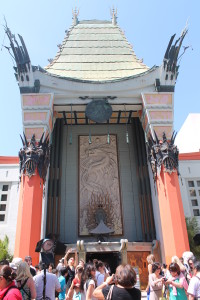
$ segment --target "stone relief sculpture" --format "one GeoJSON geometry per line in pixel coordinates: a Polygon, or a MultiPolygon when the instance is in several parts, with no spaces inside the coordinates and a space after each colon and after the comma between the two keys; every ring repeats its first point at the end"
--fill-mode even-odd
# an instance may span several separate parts
{"type": "Polygon", "coordinates": [[[104,223],[109,227],[114,229],[114,235],[120,235],[123,233],[122,226],[121,203],[120,194],[117,149],[117,140],[115,135],[110,135],[110,144],[107,143],[107,136],[92,136],[92,144],[88,144],[88,136],[79,136],[79,235],[89,235],[89,231],[95,228],[98,224],[97,216],[96,212],[102,210],[102,215],[104,215],[104,223]]]}

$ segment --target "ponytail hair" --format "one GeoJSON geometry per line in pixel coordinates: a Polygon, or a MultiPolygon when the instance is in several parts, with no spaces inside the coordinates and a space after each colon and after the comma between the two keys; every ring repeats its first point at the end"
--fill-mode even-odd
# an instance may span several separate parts
{"type": "Polygon", "coordinates": [[[16,277],[16,273],[13,272],[12,268],[8,267],[10,266],[4,265],[6,266],[3,266],[0,272],[0,276],[3,276],[6,280],[8,283],[13,281],[16,277]]]}

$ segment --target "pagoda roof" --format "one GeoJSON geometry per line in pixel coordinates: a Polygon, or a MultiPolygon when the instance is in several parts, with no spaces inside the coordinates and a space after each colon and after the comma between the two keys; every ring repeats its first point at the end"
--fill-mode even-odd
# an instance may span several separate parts
{"type": "Polygon", "coordinates": [[[62,44],[59,48],[57,55],[45,69],[50,75],[63,78],[98,82],[113,81],[130,77],[137,76],[149,70],[149,68],[140,60],[136,56],[131,46],[128,42],[124,34],[117,24],[114,24],[110,21],[88,20],[90,21],[79,21],[74,25],[67,32],[62,44]]]}

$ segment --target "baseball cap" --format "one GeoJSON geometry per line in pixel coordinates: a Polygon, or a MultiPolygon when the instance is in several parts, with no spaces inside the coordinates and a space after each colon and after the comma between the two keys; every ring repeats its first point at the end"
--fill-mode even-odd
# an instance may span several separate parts
{"type": "Polygon", "coordinates": [[[22,258],[16,257],[17,258],[13,258],[12,262],[17,268],[19,266],[20,262],[24,261],[23,260],[22,258]]]}
{"type": "Polygon", "coordinates": [[[16,267],[15,263],[11,262],[9,265],[13,270],[17,270],[17,265],[16,267]]]}

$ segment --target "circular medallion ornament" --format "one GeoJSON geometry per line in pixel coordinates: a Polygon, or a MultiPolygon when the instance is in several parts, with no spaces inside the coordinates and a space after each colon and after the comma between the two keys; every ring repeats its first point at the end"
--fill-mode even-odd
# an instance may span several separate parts
{"type": "Polygon", "coordinates": [[[91,102],[87,104],[86,110],[85,113],[88,119],[89,119],[95,122],[100,123],[107,121],[111,117],[112,113],[112,108],[110,104],[109,104],[107,100],[92,100],[91,102]]]}

